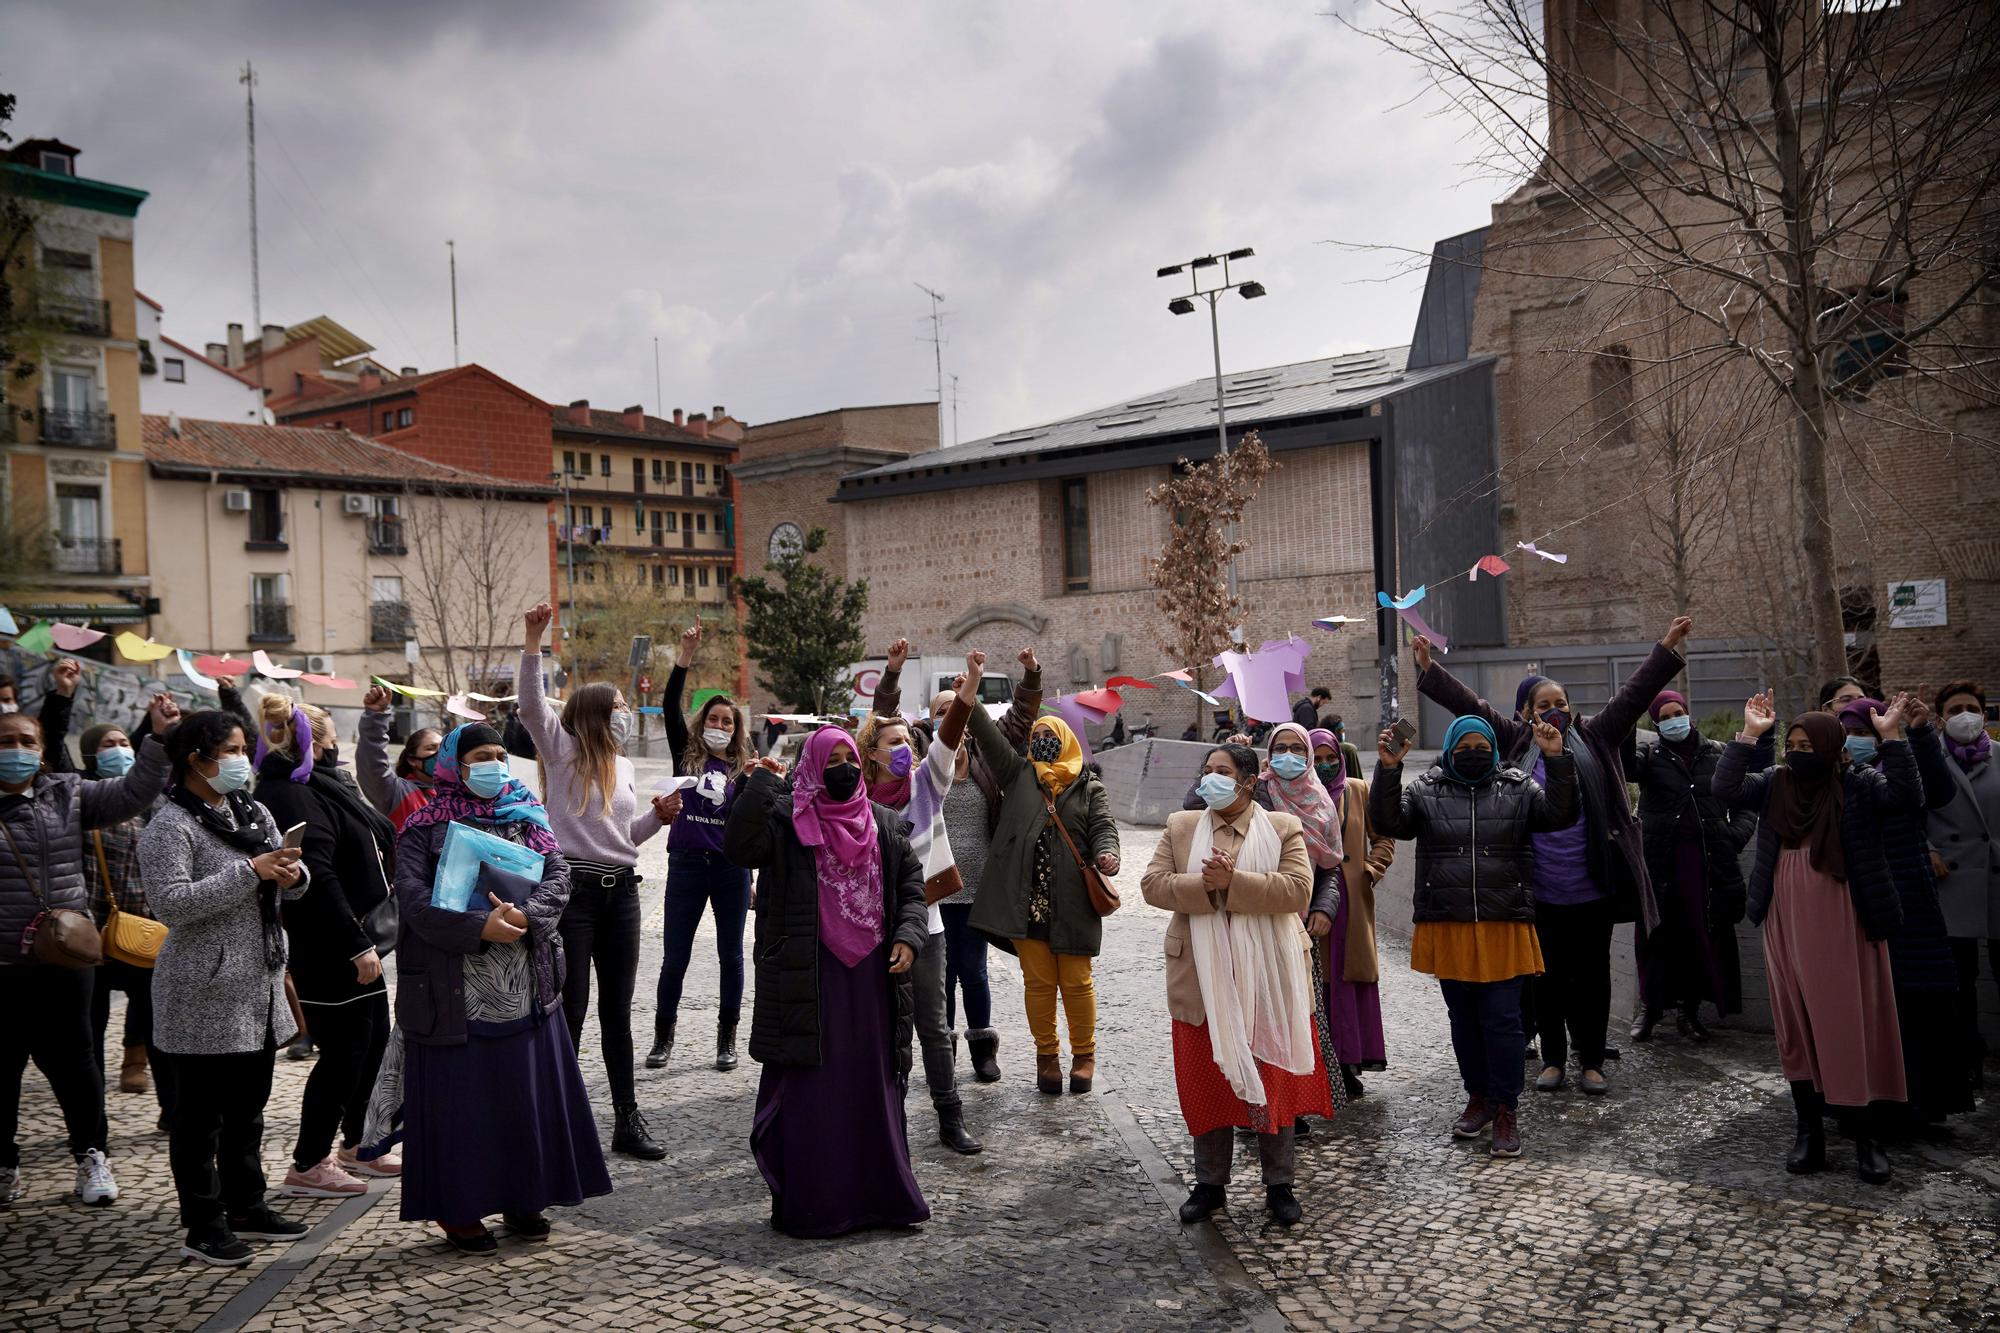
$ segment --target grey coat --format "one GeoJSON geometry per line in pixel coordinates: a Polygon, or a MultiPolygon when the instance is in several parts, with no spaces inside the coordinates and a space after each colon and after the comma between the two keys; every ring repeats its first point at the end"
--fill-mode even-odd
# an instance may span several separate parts
{"type": "MultiPolygon", "coordinates": [[[[283,990],[284,968],[267,966],[258,877],[246,853],[222,842],[180,805],[164,802],[140,838],[142,876],[154,915],[170,929],[152,974],[153,1044],[168,1053],[190,1055],[249,1053],[287,1043],[297,1034],[283,990]]],[[[271,848],[281,841],[275,822],[260,803],[254,812],[271,848]]],[[[280,895],[286,901],[303,896],[309,880],[304,875],[280,895]]],[[[284,934],[276,931],[282,953],[284,934]]]]}
{"type": "Polygon", "coordinates": [[[1947,759],[1955,790],[1950,801],[1929,811],[1926,832],[1931,847],[1945,863],[1946,876],[1937,882],[1937,894],[1948,934],[1955,938],[2000,939],[2000,759],[1990,757],[1967,772],[1954,760],[1947,759]]]}
{"type": "MultiPolygon", "coordinates": [[[[164,748],[154,739],[143,742],[132,770],[121,779],[90,780],[74,772],[41,773],[23,798],[0,801],[0,820],[33,870],[34,879],[49,909],[65,908],[88,913],[91,905],[83,867],[85,830],[111,826],[143,813],[159,795],[169,773],[164,748]]],[[[0,840],[0,965],[40,965],[21,953],[17,944],[31,921],[45,908],[25,879],[21,866],[4,840],[0,840]]]]}

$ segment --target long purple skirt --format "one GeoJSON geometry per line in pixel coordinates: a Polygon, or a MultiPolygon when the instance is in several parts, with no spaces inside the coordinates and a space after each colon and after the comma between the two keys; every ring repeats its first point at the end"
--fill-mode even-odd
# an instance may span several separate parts
{"type": "Polygon", "coordinates": [[[751,1138],[752,1153],[771,1191],[773,1226],[797,1238],[833,1237],[865,1228],[916,1225],[931,1215],[909,1163],[903,1087],[895,1070],[886,942],[849,969],[822,944],[817,953],[822,1063],[816,1067],[763,1065],[751,1138]]]}
{"type": "Polygon", "coordinates": [[[1709,928],[1705,859],[1698,833],[1681,835],[1676,850],[1674,882],[1653,885],[1662,921],[1657,929],[1647,932],[1642,922],[1635,926],[1635,957],[1643,1001],[1655,1009],[1680,1007],[1692,1013],[1703,1000],[1714,1002],[1722,1015],[1738,1013],[1742,1010],[1740,965],[1733,927],[1709,928]]]}
{"type": "Polygon", "coordinates": [[[401,1177],[401,1219],[469,1227],[497,1214],[534,1215],[553,1205],[572,1206],[612,1191],[590,1103],[565,1025],[558,1014],[507,1025],[469,1024],[470,1036],[463,1045],[406,1044],[403,1079],[404,1165],[401,1177]]]}
{"type": "Polygon", "coordinates": [[[1386,1068],[1386,1049],[1378,983],[1356,983],[1343,980],[1350,901],[1343,881],[1340,901],[1331,932],[1324,942],[1327,953],[1326,1009],[1335,1049],[1342,1064],[1377,1070],[1386,1068]]]}

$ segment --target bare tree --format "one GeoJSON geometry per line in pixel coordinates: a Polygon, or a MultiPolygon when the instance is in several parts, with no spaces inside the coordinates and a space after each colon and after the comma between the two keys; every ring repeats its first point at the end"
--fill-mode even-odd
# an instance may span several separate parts
{"type": "Polygon", "coordinates": [[[1231,630],[1242,621],[1243,603],[1227,588],[1226,573],[1230,560],[1249,548],[1245,540],[1227,535],[1275,464],[1258,434],[1252,431],[1231,451],[1198,464],[1178,460],[1175,477],[1146,491],[1147,504],[1167,510],[1172,518],[1160,557],[1149,565],[1149,577],[1162,617],[1156,632],[1162,649],[1194,674],[1200,686],[1214,656],[1231,646],[1231,630]]]}
{"type": "Polygon", "coordinates": [[[1522,186],[1497,213],[1483,265],[1577,291],[1600,330],[1619,326],[1638,365],[1679,362],[1698,374],[1724,374],[1746,406],[1781,414],[1791,462],[1792,509],[1815,670],[1835,675],[1845,664],[1832,473],[1874,476],[1880,461],[1867,445],[1885,426],[1961,449],[1995,450],[1996,440],[1967,430],[1958,408],[2000,404],[1994,313],[2000,289],[2000,7],[1989,0],[1451,0],[1378,0],[1388,19],[1367,32],[1422,65],[1449,106],[1466,118],[1479,165],[1522,186]],[[1669,350],[1657,345],[1668,324],[1694,334],[1669,350]]]}
{"type": "MultiPolygon", "coordinates": [[[[405,494],[402,519],[407,554],[403,568],[408,634],[420,645],[417,672],[421,684],[453,694],[471,691],[498,693],[493,686],[507,677],[521,638],[519,621],[524,609],[548,597],[545,533],[541,523],[534,524],[531,542],[524,543],[523,504],[516,498],[481,490],[477,492],[405,494]]],[[[371,614],[396,615],[395,609],[376,605],[371,614]]]]}

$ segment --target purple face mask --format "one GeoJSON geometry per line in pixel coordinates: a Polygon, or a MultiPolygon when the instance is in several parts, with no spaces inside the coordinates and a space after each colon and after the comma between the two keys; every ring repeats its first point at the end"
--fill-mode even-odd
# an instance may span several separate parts
{"type": "Polygon", "coordinates": [[[913,752],[910,746],[904,744],[894,747],[888,766],[890,773],[898,778],[906,777],[911,772],[914,761],[913,752]]]}

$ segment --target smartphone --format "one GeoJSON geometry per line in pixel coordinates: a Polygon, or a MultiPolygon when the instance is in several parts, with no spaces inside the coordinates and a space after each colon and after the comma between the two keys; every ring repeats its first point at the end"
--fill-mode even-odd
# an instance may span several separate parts
{"type": "Polygon", "coordinates": [[[297,850],[302,848],[303,836],[306,824],[302,822],[284,830],[281,848],[297,850]]]}
{"type": "Polygon", "coordinates": [[[1414,744],[1417,736],[1417,729],[1415,724],[1407,718],[1400,718],[1391,725],[1390,731],[1392,739],[1399,750],[1406,750],[1414,744]]]}

